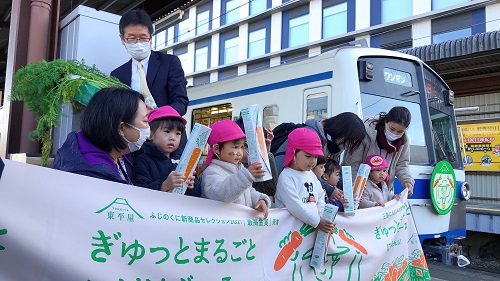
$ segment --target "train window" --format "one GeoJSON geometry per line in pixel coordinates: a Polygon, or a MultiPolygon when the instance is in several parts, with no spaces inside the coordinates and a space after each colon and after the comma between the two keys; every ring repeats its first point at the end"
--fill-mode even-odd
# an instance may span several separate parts
{"type": "MultiPolygon", "coordinates": [[[[446,160],[450,162],[454,168],[458,167],[458,161],[457,141],[454,134],[455,126],[453,121],[451,117],[444,113],[431,107],[429,107],[432,126],[432,131],[434,143],[434,147],[437,159],[436,160],[437,163],[441,160],[446,160]]],[[[471,148],[475,151],[479,150],[484,151],[490,151],[491,147],[486,143],[485,143],[471,148]]]]}
{"type": "Polygon", "coordinates": [[[279,109],[278,105],[272,105],[264,107],[263,112],[263,124],[264,128],[269,128],[274,129],[279,123],[279,109]]]}
{"type": "Polygon", "coordinates": [[[329,106],[330,102],[331,89],[330,85],[311,89],[304,90],[304,94],[305,100],[304,99],[305,111],[304,109],[305,115],[305,120],[316,118],[323,119],[330,117],[329,114],[330,110],[329,106]]]}
{"type": "Polygon", "coordinates": [[[410,125],[406,132],[411,146],[410,153],[411,153],[410,158],[411,163],[420,164],[429,164],[429,159],[426,144],[423,124],[421,112],[419,104],[411,102],[399,100],[373,95],[363,93],[361,96],[363,111],[363,116],[365,119],[375,117],[381,112],[388,112],[393,106],[404,106],[410,110],[412,117],[410,125]]]}
{"type": "Polygon", "coordinates": [[[217,121],[222,120],[231,120],[232,116],[232,105],[229,103],[224,104],[207,107],[202,108],[194,109],[192,115],[193,124],[191,124],[191,128],[195,123],[199,123],[206,126],[210,126],[217,121]]]}

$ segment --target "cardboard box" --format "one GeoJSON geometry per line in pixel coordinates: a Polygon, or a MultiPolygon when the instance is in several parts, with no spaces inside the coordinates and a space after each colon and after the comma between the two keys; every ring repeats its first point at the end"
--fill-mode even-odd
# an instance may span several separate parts
{"type": "MultiPolygon", "coordinates": [[[[310,265],[315,268],[321,270],[325,267],[326,256],[327,252],[331,233],[327,233],[321,230],[318,230],[311,258],[310,265]]],[[[336,216],[338,210],[337,206],[330,204],[326,204],[323,211],[322,218],[333,222],[336,216]]]]}
{"type": "MultiPolygon", "coordinates": [[[[360,164],[360,166],[358,170],[354,185],[354,191],[353,193],[356,198],[356,195],[358,199],[360,199],[366,185],[367,180],[369,176],[371,167],[369,165],[365,164],[360,164]]],[[[359,206],[359,201],[356,202],[358,203],[354,205],[356,210],[359,206]]]]}
{"type": "Polygon", "coordinates": [[[354,197],[353,193],[352,176],[351,166],[342,166],[342,173],[343,187],[344,195],[348,200],[349,204],[345,206],[344,207],[344,214],[347,216],[351,216],[355,215],[354,197]]]}
{"type": "Polygon", "coordinates": [[[256,162],[262,163],[262,167],[265,171],[265,175],[262,177],[255,178],[255,181],[259,182],[266,181],[272,179],[272,176],[267,149],[264,136],[264,132],[262,126],[262,120],[259,107],[258,105],[253,105],[242,108],[241,113],[244,124],[246,139],[248,146],[248,160],[249,164],[256,162]]]}
{"type": "Polygon", "coordinates": [[[183,173],[185,175],[184,180],[182,187],[177,187],[172,190],[172,193],[175,193],[184,195],[187,188],[187,183],[185,182],[189,176],[193,175],[205,146],[211,131],[209,127],[202,125],[198,123],[195,123],[192,130],[187,143],[175,171],[183,173]]]}

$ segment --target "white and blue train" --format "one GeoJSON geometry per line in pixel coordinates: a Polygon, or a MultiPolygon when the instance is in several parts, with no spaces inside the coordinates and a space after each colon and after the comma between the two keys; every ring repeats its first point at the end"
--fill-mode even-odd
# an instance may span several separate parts
{"type": "MultiPolygon", "coordinates": [[[[253,104],[259,104],[262,110],[265,127],[273,127],[283,122],[301,123],[311,118],[327,118],[346,111],[354,112],[364,120],[381,112],[386,112],[396,105],[407,107],[411,111],[412,121],[408,131],[411,147],[411,169],[415,182],[414,193],[409,199],[421,241],[431,238],[441,238],[446,246],[458,239],[466,236],[466,204],[469,194],[469,187],[465,180],[464,168],[461,157],[453,104],[453,93],[446,84],[437,74],[418,58],[403,53],[373,48],[346,46],[297,62],[269,68],[264,70],[201,86],[187,88],[190,102],[186,116],[188,133],[195,122],[209,125],[218,120],[238,117],[241,107],[253,104]],[[430,181],[434,166],[441,160],[447,160],[454,168],[457,189],[455,203],[451,211],[445,215],[438,214],[431,203],[430,181]]],[[[395,183],[395,193],[402,192],[402,186],[396,178],[395,183]]]]}

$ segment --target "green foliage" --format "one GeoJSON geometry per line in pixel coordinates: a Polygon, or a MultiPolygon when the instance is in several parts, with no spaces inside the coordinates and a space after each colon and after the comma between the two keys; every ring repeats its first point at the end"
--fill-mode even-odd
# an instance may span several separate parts
{"type": "Polygon", "coordinates": [[[29,136],[31,140],[37,139],[41,141],[42,145],[42,165],[46,167],[48,158],[52,145],[52,126],[57,126],[61,112],[61,103],[69,104],[77,94],[82,95],[82,86],[86,83],[90,83],[100,88],[115,86],[122,87],[129,87],[113,77],[109,77],[100,71],[94,66],[90,67],[81,62],[73,60],[62,60],[60,59],[48,62],[43,60],[29,64],[18,70],[14,76],[13,87],[10,98],[12,100],[24,101],[26,106],[33,114],[37,121],[37,128],[31,132],[29,136]]]}

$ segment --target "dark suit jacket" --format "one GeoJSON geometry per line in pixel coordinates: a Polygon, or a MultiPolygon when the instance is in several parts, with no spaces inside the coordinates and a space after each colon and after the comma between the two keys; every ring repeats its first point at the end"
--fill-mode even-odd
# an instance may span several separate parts
{"type": "MultiPolygon", "coordinates": [[[[185,78],[181,63],[177,56],[162,53],[156,51],[152,51],[149,60],[146,80],[150,91],[158,107],[166,105],[169,105],[175,109],[180,115],[184,115],[186,112],[189,100],[187,96],[186,86],[187,82],[185,78]]],[[[121,82],[129,86],[131,85],[132,65],[132,59],[111,72],[111,76],[118,78],[121,82]]]]}

